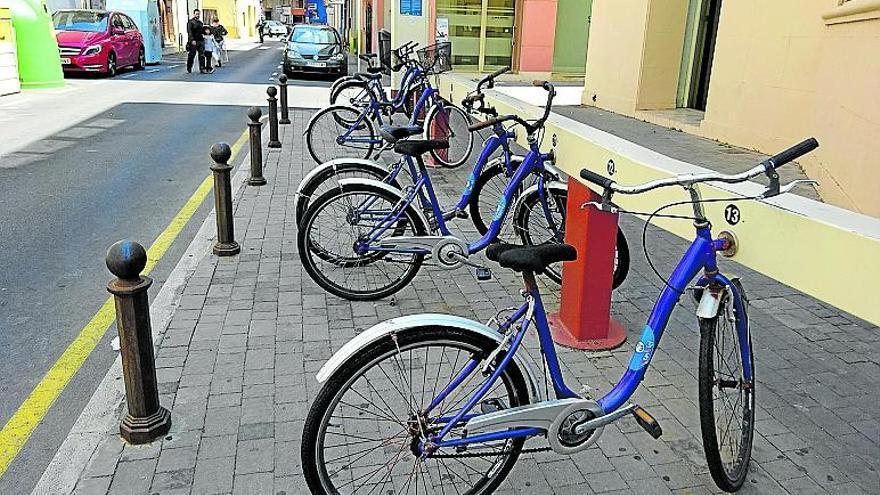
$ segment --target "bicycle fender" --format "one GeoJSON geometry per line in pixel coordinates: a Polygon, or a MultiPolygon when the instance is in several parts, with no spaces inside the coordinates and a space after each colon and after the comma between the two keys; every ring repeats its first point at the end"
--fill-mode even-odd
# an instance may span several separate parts
{"type": "MultiPolygon", "coordinates": [[[[537,194],[539,185],[536,183],[528,188],[519,195],[510,211],[512,212],[512,218],[517,218],[518,213],[523,206],[525,198],[532,194],[537,194]]],[[[567,192],[567,184],[561,182],[554,181],[545,183],[545,187],[554,190],[567,192]]]]}
{"type": "MultiPolygon", "coordinates": [[[[421,328],[432,326],[441,326],[452,327],[492,339],[500,344],[503,340],[503,336],[492,328],[475,321],[453,315],[426,313],[395,318],[384,321],[362,332],[342,346],[322,367],[315,377],[319,383],[323,383],[350,359],[372,343],[394,334],[412,331],[417,331],[421,328]]],[[[524,361],[519,352],[514,359],[527,376],[533,399],[538,397],[538,382],[528,362],[524,361]]]]}
{"type": "Polygon", "coordinates": [[[312,182],[317,175],[329,169],[335,169],[339,164],[344,163],[348,164],[355,163],[362,167],[372,169],[380,174],[388,173],[387,167],[373,161],[365,159],[353,158],[343,158],[341,159],[335,159],[318,165],[305,175],[298,186],[294,198],[294,212],[299,211],[299,206],[302,196],[303,189],[312,182]]]}
{"type": "MultiPolygon", "coordinates": [[[[399,189],[387,183],[373,179],[361,178],[340,179],[338,182],[340,190],[345,190],[355,185],[361,184],[368,185],[382,189],[398,198],[398,200],[405,200],[405,194],[399,189]]],[[[430,224],[423,211],[419,208],[417,203],[414,203],[413,210],[419,217],[425,227],[430,230],[430,224]]]]}

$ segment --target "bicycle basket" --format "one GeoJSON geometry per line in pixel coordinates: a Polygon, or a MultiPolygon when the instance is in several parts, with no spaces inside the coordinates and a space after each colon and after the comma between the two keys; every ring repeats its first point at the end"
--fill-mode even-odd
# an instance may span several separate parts
{"type": "Polygon", "coordinates": [[[427,74],[438,74],[452,70],[451,48],[451,42],[439,42],[425,47],[417,51],[420,63],[427,74]]]}

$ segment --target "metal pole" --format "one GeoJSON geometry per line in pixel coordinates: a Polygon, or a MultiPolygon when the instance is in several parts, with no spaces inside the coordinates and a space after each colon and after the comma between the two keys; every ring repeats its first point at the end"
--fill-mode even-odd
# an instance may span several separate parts
{"type": "Polygon", "coordinates": [[[267,88],[268,100],[269,124],[270,136],[268,146],[270,148],[281,148],[282,145],[279,139],[278,132],[278,121],[277,98],[276,99],[277,90],[273,85],[267,88]]]}
{"type": "Polygon", "coordinates": [[[285,125],[292,124],[289,118],[288,97],[288,80],[287,75],[283,74],[279,76],[280,98],[280,107],[281,117],[278,123],[285,125]]]}
{"type": "Polygon", "coordinates": [[[213,248],[213,254],[220,256],[231,256],[240,253],[240,246],[234,239],[234,230],[230,174],[232,167],[227,163],[231,156],[231,150],[228,144],[220,142],[212,146],[210,153],[214,163],[211,167],[214,179],[214,189],[217,232],[217,241],[213,248]]]}
{"type": "Polygon", "coordinates": [[[250,138],[249,136],[250,148],[250,176],[248,180],[249,185],[259,186],[267,184],[267,180],[263,177],[262,164],[261,124],[260,119],[262,114],[260,108],[256,107],[251,107],[248,111],[249,122],[248,123],[250,138]]]}
{"type": "Polygon", "coordinates": [[[109,282],[107,288],[115,300],[117,329],[119,337],[128,412],[120,423],[120,435],[131,444],[148,443],[166,434],[171,426],[171,413],[159,403],[148,296],[147,292],[152,283],[152,279],[140,275],[147,263],[147,253],[141,244],[127,240],[123,240],[111,245],[106,256],[106,266],[117,277],[109,282]]]}

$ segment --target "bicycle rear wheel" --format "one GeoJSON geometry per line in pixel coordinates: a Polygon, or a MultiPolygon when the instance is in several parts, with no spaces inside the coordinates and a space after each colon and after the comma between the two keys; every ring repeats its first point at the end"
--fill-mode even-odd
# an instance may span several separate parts
{"type": "MultiPolygon", "coordinates": [[[[359,493],[404,494],[408,493],[485,495],[494,491],[512,469],[522,449],[524,439],[503,440],[469,445],[466,452],[444,447],[422,459],[418,445],[440,429],[439,416],[453,416],[485,380],[478,369],[430,413],[424,413],[433,398],[450,383],[471,357],[485,360],[498,344],[491,339],[453,327],[425,326],[404,330],[376,341],[360,350],[335,372],[322,387],[310,409],[304,426],[301,454],[304,475],[312,494],[350,494],[359,493]]],[[[528,390],[522,371],[512,360],[473,412],[511,408],[529,403],[528,390]]],[[[449,438],[462,436],[466,424],[453,428],[449,438]]]]}
{"type": "Polygon", "coordinates": [[[741,287],[737,287],[733,300],[723,292],[718,315],[710,319],[700,319],[701,339],[700,343],[698,389],[700,418],[704,452],[711,475],[720,489],[730,492],[738,490],[745,481],[750,460],[755,423],[755,395],[754,362],[748,325],[747,311],[742,296],[741,287]],[[746,378],[745,363],[751,371],[751,378],[746,378]]]}
{"type": "Polygon", "coordinates": [[[373,179],[388,183],[396,188],[400,187],[397,181],[389,179],[388,172],[381,172],[375,168],[362,166],[359,162],[342,162],[332,168],[326,169],[311,178],[307,184],[303,184],[299,190],[295,202],[295,212],[297,224],[299,227],[312,200],[316,199],[331,189],[338,186],[339,181],[343,179],[360,178],[373,179]]]}
{"type": "Polygon", "coordinates": [[[369,83],[354,79],[346,81],[334,86],[331,91],[330,100],[330,105],[340,105],[351,106],[358,109],[368,106],[373,96],[369,83]]]}
{"type": "Polygon", "coordinates": [[[430,110],[425,122],[425,134],[428,139],[445,140],[449,141],[449,148],[429,151],[435,161],[445,167],[452,168],[458,167],[467,161],[472,151],[474,142],[474,133],[468,131],[472,121],[469,115],[461,109],[450,104],[435,104],[430,110]]]}
{"type": "Polygon", "coordinates": [[[377,135],[373,123],[368,115],[364,115],[363,112],[351,107],[337,105],[325,108],[316,114],[308,124],[305,134],[305,138],[308,150],[313,159],[319,164],[333,159],[344,158],[369,158],[378,142],[377,135]]]}
{"type": "Polygon", "coordinates": [[[376,246],[381,239],[389,237],[427,235],[427,229],[412,204],[401,211],[400,197],[372,184],[356,184],[342,190],[332,189],[314,201],[307,211],[297,233],[299,257],[305,270],[314,281],[325,290],[337,296],[350,300],[375,300],[394,294],[406,286],[418,272],[425,254],[401,252],[365,251],[357,249],[362,245],[376,246]],[[373,241],[369,242],[370,235],[378,225],[383,228],[373,241]]]}

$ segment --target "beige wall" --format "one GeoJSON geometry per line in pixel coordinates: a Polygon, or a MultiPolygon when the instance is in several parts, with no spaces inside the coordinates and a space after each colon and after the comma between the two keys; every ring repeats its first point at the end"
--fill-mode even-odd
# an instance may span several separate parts
{"type": "MultiPolygon", "coordinates": [[[[809,176],[820,181],[819,191],[827,202],[880,218],[880,150],[876,150],[880,133],[880,0],[851,0],[838,8],[838,0],[727,0],[723,2],[705,117],[700,126],[683,126],[684,130],[770,154],[808,136],[816,136],[822,147],[800,161],[809,176]],[[835,16],[848,11],[856,12],[849,17],[835,16]]],[[[687,0],[595,0],[583,103],[590,104],[595,93],[597,106],[651,120],[650,110],[674,107],[687,5],[687,0]]]]}

